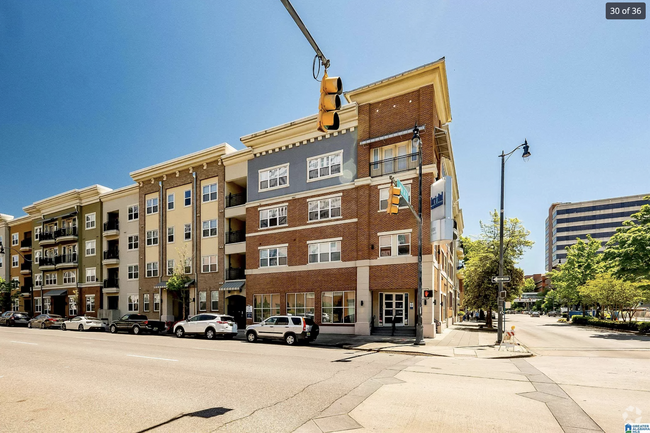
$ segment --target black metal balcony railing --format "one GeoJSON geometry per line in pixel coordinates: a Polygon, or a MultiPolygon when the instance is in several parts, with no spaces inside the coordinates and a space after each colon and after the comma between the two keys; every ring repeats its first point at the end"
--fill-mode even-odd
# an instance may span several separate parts
{"type": "Polygon", "coordinates": [[[67,254],[55,257],[55,262],[57,265],[60,264],[76,264],[77,262],[77,257],[78,257],[77,253],[70,253],[72,254],[67,254]]]}
{"type": "Polygon", "coordinates": [[[246,193],[244,192],[242,193],[233,194],[229,194],[225,197],[226,199],[226,207],[229,207],[241,205],[246,203],[246,193]]]}
{"type": "Polygon", "coordinates": [[[234,231],[226,232],[225,235],[225,243],[227,244],[241,242],[245,241],[245,232],[244,230],[240,230],[238,231],[234,231]]]}
{"type": "Polygon", "coordinates": [[[416,153],[409,154],[373,162],[369,163],[370,175],[372,177],[396,173],[413,169],[416,169],[418,165],[418,154],[416,153]]]}
{"type": "Polygon", "coordinates": [[[110,249],[106,251],[104,251],[104,260],[117,259],[119,259],[119,250],[117,249],[110,249]]]}
{"type": "Polygon", "coordinates": [[[31,262],[24,262],[26,263],[22,263],[20,266],[21,271],[30,271],[31,269],[31,262]]]}
{"type": "Polygon", "coordinates": [[[54,232],[43,231],[40,235],[39,240],[41,242],[55,239],[54,232]]]}
{"type": "Polygon", "coordinates": [[[119,279],[117,278],[108,278],[110,279],[105,279],[103,285],[104,288],[119,288],[119,279]]]}
{"type": "Polygon", "coordinates": [[[21,293],[22,294],[27,294],[31,293],[32,286],[29,286],[25,285],[20,287],[21,293]]]}
{"type": "Polygon", "coordinates": [[[119,230],[119,220],[113,220],[111,221],[105,222],[103,225],[103,229],[104,231],[119,230]]]}
{"type": "Polygon", "coordinates": [[[77,226],[69,226],[71,227],[66,227],[56,230],[54,234],[55,238],[58,238],[68,236],[78,236],[78,230],[77,226]]]}
{"type": "Polygon", "coordinates": [[[56,262],[55,260],[56,256],[54,257],[41,257],[39,260],[39,266],[43,267],[46,266],[55,266],[56,262]]]}
{"type": "Polygon", "coordinates": [[[243,268],[228,268],[230,269],[226,269],[226,280],[234,280],[245,279],[245,269],[243,268]]]}
{"type": "Polygon", "coordinates": [[[23,248],[31,248],[32,244],[32,239],[30,238],[29,238],[22,240],[20,243],[20,247],[23,248]]]}

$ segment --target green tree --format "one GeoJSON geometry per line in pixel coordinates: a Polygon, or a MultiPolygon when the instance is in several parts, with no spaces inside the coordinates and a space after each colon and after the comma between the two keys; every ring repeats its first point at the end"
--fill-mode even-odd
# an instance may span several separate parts
{"type": "MultiPolygon", "coordinates": [[[[492,278],[499,274],[499,215],[495,210],[491,215],[491,222],[486,224],[480,223],[481,233],[478,239],[463,238],[465,257],[464,305],[470,309],[481,309],[487,311],[486,320],[487,326],[492,326],[491,311],[497,309],[498,284],[492,282],[492,278]]],[[[520,296],[524,278],[523,270],[515,266],[526,250],[532,246],[533,242],[528,239],[529,233],[517,218],[504,220],[504,275],[510,276],[510,283],[503,284],[507,294],[506,300],[510,301],[520,296]]]]}
{"type": "Polygon", "coordinates": [[[0,313],[11,309],[11,302],[12,288],[10,282],[0,278],[0,313]]]}
{"type": "Polygon", "coordinates": [[[186,305],[189,295],[189,289],[185,286],[191,281],[191,277],[185,272],[185,266],[191,258],[189,258],[185,249],[181,250],[177,249],[176,251],[179,258],[178,262],[174,266],[173,272],[166,284],[167,291],[172,294],[173,298],[181,301],[182,307],[182,318],[183,320],[187,318],[186,305]]]}
{"type": "Polygon", "coordinates": [[[542,304],[542,308],[547,311],[553,311],[556,307],[561,305],[561,304],[558,298],[558,294],[557,290],[551,290],[547,292],[542,304]]]}
{"type": "Polygon", "coordinates": [[[598,251],[601,246],[601,242],[593,239],[589,234],[586,242],[578,238],[577,243],[567,248],[567,253],[566,262],[560,266],[559,270],[553,271],[549,273],[552,284],[558,291],[557,295],[560,301],[568,305],[582,305],[583,315],[585,315],[586,305],[578,289],[589,281],[595,278],[602,268],[600,257],[598,251]]]}
{"type": "Polygon", "coordinates": [[[593,279],[589,281],[578,289],[585,302],[600,304],[601,308],[609,311],[613,318],[616,312],[620,312],[624,322],[627,318],[630,322],[636,313],[636,307],[647,298],[638,283],[620,280],[615,278],[610,274],[603,273],[598,275],[593,279]]]}
{"type": "MultiPolygon", "coordinates": [[[[614,277],[622,280],[641,283],[646,289],[650,288],[650,205],[646,204],[636,213],[631,216],[631,220],[623,222],[623,226],[618,228],[607,244],[607,248],[603,254],[603,258],[608,269],[614,277]]],[[[650,195],[643,198],[650,201],[650,195]]]]}
{"type": "Polygon", "coordinates": [[[526,293],[534,292],[536,290],[536,286],[535,282],[533,278],[528,278],[524,280],[524,283],[522,289],[523,292],[526,293]]]}

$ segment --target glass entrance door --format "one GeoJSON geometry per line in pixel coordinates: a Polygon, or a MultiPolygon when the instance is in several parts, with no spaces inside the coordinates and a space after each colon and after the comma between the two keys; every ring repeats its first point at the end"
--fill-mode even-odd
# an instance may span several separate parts
{"type": "Polygon", "coordinates": [[[397,326],[405,326],[405,315],[407,299],[407,294],[403,293],[383,293],[383,303],[382,307],[383,311],[383,326],[392,326],[393,322],[397,326]]]}

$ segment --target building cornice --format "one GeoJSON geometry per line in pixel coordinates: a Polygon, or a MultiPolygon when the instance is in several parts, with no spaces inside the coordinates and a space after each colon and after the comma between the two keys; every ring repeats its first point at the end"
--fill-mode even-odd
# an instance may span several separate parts
{"type": "Polygon", "coordinates": [[[138,184],[134,184],[123,187],[104,193],[100,195],[100,200],[103,202],[117,199],[126,197],[134,194],[138,195],[138,184]]]}
{"type": "Polygon", "coordinates": [[[38,218],[40,216],[36,215],[27,215],[13,219],[12,220],[8,222],[8,226],[13,227],[21,224],[28,223],[38,218]]]}
{"type": "Polygon", "coordinates": [[[222,156],[236,151],[232,146],[225,142],[216,146],[163,162],[158,164],[134,171],[130,173],[131,178],[136,182],[142,182],[178,171],[195,168],[213,161],[217,161],[221,163],[220,159],[222,156]]]}
{"type": "Polygon", "coordinates": [[[229,154],[223,156],[222,159],[224,166],[230,166],[238,163],[245,162],[253,158],[253,151],[249,148],[245,148],[229,154]]]}
{"type": "Polygon", "coordinates": [[[268,151],[279,148],[297,146],[337,135],[345,130],[352,128],[356,128],[358,124],[358,107],[356,103],[352,103],[342,107],[338,112],[340,121],[339,131],[335,131],[330,133],[324,133],[317,130],[317,115],[313,115],[258,132],[241,137],[240,139],[244,145],[251,149],[254,154],[268,151]]]}
{"type": "Polygon", "coordinates": [[[436,61],[399,74],[344,93],[346,100],[350,102],[355,102],[360,105],[376,102],[415,91],[424,86],[433,85],[434,89],[434,96],[438,117],[443,124],[452,122],[445,62],[444,57],[436,61]]]}
{"type": "Polygon", "coordinates": [[[93,185],[82,189],[76,189],[59,194],[36,202],[23,208],[24,211],[33,216],[39,216],[53,213],[76,206],[84,206],[99,201],[99,196],[104,193],[111,191],[111,189],[100,185],[93,185]]]}

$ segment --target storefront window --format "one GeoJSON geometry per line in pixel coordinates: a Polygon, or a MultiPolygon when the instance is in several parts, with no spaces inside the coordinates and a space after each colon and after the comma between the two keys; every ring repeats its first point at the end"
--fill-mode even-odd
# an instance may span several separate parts
{"type": "Polygon", "coordinates": [[[293,293],[287,294],[287,314],[309,317],[313,318],[315,311],[315,292],[309,292],[307,293],[293,293]]]}
{"type": "Polygon", "coordinates": [[[260,322],[271,316],[280,314],[280,294],[262,294],[260,295],[254,295],[254,322],[260,322]]]}
{"type": "Polygon", "coordinates": [[[355,308],[356,304],[354,291],[339,291],[335,292],[323,292],[321,306],[322,310],[321,317],[321,323],[355,323],[355,308]]]}

